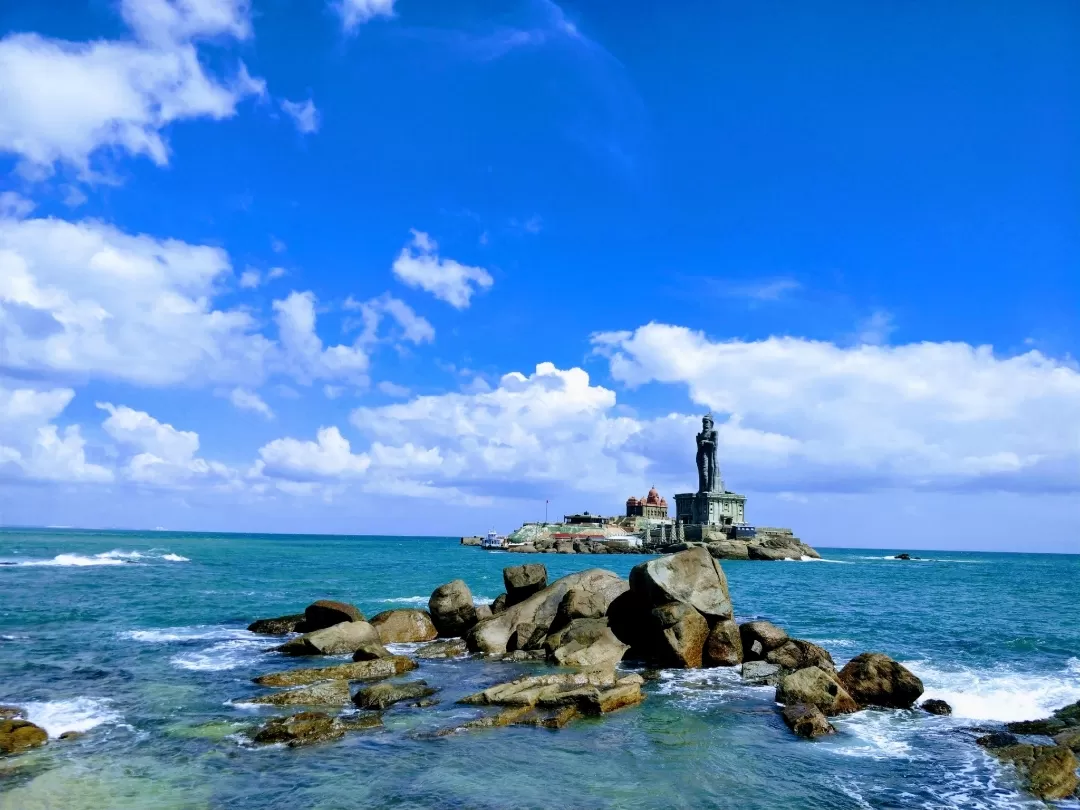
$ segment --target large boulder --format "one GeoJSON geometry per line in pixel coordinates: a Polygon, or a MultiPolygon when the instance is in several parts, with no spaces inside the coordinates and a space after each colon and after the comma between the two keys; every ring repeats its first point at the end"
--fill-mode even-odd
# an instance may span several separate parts
{"type": "Polygon", "coordinates": [[[835,664],[830,654],[823,648],[808,641],[797,639],[790,639],[778,647],[766,653],[764,660],[769,663],[775,664],[785,671],[794,671],[808,667],[816,666],[828,672],[835,673],[835,664]]]}
{"type": "Polygon", "coordinates": [[[705,547],[699,546],[674,554],[651,560],[634,567],[630,574],[630,588],[656,607],[674,602],[689,604],[709,621],[713,622],[732,618],[732,605],[725,576],[721,567],[705,547]]]}
{"type": "Polygon", "coordinates": [[[547,571],[545,565],[538,563],[531,563],[522,565],[506,567],[503,571],[503,577],[508,607],[518,603],[547,587],[547,571]]]}
{"type": "Polygon", "coordinates": [[[302,632],[306,614],[293,614],[274,618],[258,619],[247,627],[248,632],[266,635],[285,635],[295,632],[302,632]]]}
{"type": "Polygon", "coordinates": [[[612,666],[621,661],[629,646],[621,642],[611,631],[606,618],[579,618],[572,621],[565,627],[549,636],[546,641],[545,646],[550,661],[560,666],[587,668],[593,669],[612,666]]]}
{"type": "Polygon", "coordinates": [[[725,560],[745,560],[749,559],[748,546],[746,542],[738,540],[729,540],[725,539],[707,543],[708,552],[716,559],[725,560]]]}
{"type": "Polygon", "coordinates": [[[494,599],[490,605],[490,609],[493,615],[496,615],[502,612],[507,608],[508,600],[507,594],[505,592],[500,594],[494,599]]]}
{"type": "Polygon", "coordinates": [[[742,623],[739,628],[742,642],[744,661],[764,660],[767,653],[781,646],[789,640],[788,634],[782,629],[767,621],[760,620],[742,623]]]}
{"type": "Polygon", "coordinates": [[[427,611],[415,609],[395,609],[380,613],[370,619],[370,624],[375,628],[382,643],[404,643],[429,641],[435,639],[438,633],[427,611]]]}
{"type": "Polygon", "coordinates": [[[732,620],[724,620],[716,623],[710,631],[703,650],[703,666],[735,666],[742,663],[742,646],[740,633],[737,624],[732,620]]]}
{"type": "Polygon", "coordinates": [[[811,739],[836,733],[836,730],[817,706],[799,703],[783,707],[781,714],[785,724],[798,736],[811,739]]]}
{"type": "Polygon", "coordinates": [[[832,674],[817,667],[808,667],[782,677],[778,685],[775,698],[777,702],[787,705],[806,704],[815,706],[828,716],[855,712],[860,707],[832,674]]]}
{"type": "Polygon", "coordinates": [[[559,605],[552,627],[553,630],[566,626],[575,619],[594,619],[604,617],[611,601],[606,594],[595,591],[589,591],[573,588],[567,591],[559,605]]]}
{"type": "Polygon", "coordinates": [[[651,624],[651,613],[652,607],[645,598],[628,589],[610,602],[606,614],[612,631],[620,640],[631,647],[626,655],[637,658],[646,658],[650,656],[649,643],[649,631],[651,624]]]}
{"type": "Polygon", "coordinates": [[[459,579],[442,585],[433,592],[429,600],[429,612],[439,637],[462,637],[476,623],[477,619],[472,593],[465,582],[459,579]]]}
{"type": "Polygon", "coordinates": [[[659,632],[653,643],[656,656],[665,666],[684,668],[698,668],[702,666],[704,645],[709,635],[709,625],[705,618],[691,605],[681,602],[672,602],[652,609],[651,615],[652,621],[659,632]]]}
{"type": "Polygon", "coordinates": [[[381,646],[378,633],[373,626],[363,621],[346,621],[290,640],[276,649],[284,654],[298,656],[351,654],[364,647],[381,646]]]}
{"type": "Polygon", "coordinates": [[[356,607],[350,604],[332,600],[318,600],[310,605],[305,609],[303,626],[297,629],[307,633],[334,626],[343,622],[357,622],[366,620],[363,614],[356,607]]]}
{"type": "Polygon", "coordinates": [[[380,683],[362,689],[353,696],[352,701],[358,708],[373,710],[382,710],[395,703],[406,700],[415,700],[428,697],[436,693],[437,689],[431,687],[423,680],[402,683],[380,683]]]}
{"type": "Polygon", "coordinates": [[[921,680],[899,663],[884,654],[867,652],[855,657],[839,672],[838,680],[860,706],[878,706],[888,708],[910,708],[922,694],[924,690],[921,680]]]}
{"type": "Polygon", "coordinates": [[[349,681],[376,680],[400,675],[417,668],[416,662],[404,656],[391,656],[375,660],[349,663],[326,667],[293,669],[260,676],[253,679],[256,684],[275,687],[300,686],[327,680],[342,680],[349,681]]]}
{"type": "Polygon", "coordinates": [[[519,625],[531,624],[549,633],[564,596],[569,590],[576,589],[595,594],[607,605],[628,588],[626,581],[609,571],[601,569],[589,569],[561,578],[518,604],[508,607],[505,611],[477,624],[465,637],[470,650],[487,654],[504,654],[507,650],[507,644],[519,625]]]}
{"type": "Polygon", "coordinates": [[[0,754],[11,754],[43,745],[47,742],[48,734],[44,729],[27,720],[15,718],[0,721],[0,754]]]}
{"type": "Polygon", "coordinates": [[[312,685],[291,689],[253,698],[241,702],[253,704],[283,706],[303,705],[312,706],[322,705],[327,706],[345,706],[350,703],[351,695],[348,681],[342,680],[329,680],[316,683],[312,685]]]}
{"type": "Polygon", "coordinates": [[[335,740],[350,731],[374,728],[382,725],[381,716],[377,714],[369,714],[350,719],[335,717],[322,712],[302,712],[293,716],[272,719],[256,732],[252,739],[255,744],[284,744],[290,747],[294,747],[335,740]]]}

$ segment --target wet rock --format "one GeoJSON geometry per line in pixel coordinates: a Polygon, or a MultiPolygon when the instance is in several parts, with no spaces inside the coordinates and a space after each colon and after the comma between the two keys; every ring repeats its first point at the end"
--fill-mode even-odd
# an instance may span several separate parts
{"type": "Polygon", "coordinates": [[[894,556],[893,559],[898,560],[903,560],[907,561],[912,559],[911,555],[907,553],[901,553],[894,556]]]}
{"type": "Polygon", "coordinates": [[[266,635],[284,635],[296,632],[300,632],[305,620],[305,614],[294,614],[274,618],[258,619],[247,627],[248,632],[266,635]]]}
{"type": "Polygon", "coordinates": [[[333,680],[316,683],[312,685],[261,696],[241,701],[241,703],[281,706],[294,706],[298,705],[311,706],[345,706],[349,704],[351,699],[349,684],[347,680],[333,680]]]}
{"type": "Polygon", "coordinates": [[[771,548],[763,546],[753,545],[748,546],[748,556],[750,560],[767,561],[780,561],[792,559],[799,559],[801,555],[798,549],[778,548],[771,548]]]}
{"type": "Polygon", "coordinates": [[[72,730],[63,732],[57,738],[62,741],[73,741],[85,736],[85,732],[72,730]]]}
{"type": "Polygon", "coordinates": [[[415,609],[395,609],[380,613],[370,619],[370,624],[375,628],[382,643],[405,643],[431,641],[436,638],[438,634],[430,615],[427,611],[415,609]]]}
{"type": "Polygon", "coordinates": [[[1067,748],[1056,745],[1033,745],[1017,744],[1006,747],[990,749],[993,754],[1001,760],[1013,763],[1024,777],[1029,791],[1037,797],[1049,801],[1071,797],[1080,785],[1076,771],[1080,765],[1074,753],[1067,748]]]}
{"type": "Polygon", "coordinates": [[[855,712],[860,707],[833,675],[817,667],[808,667],[782,677],[777,687],[775,701],[787,705],[793,705],[801,703],[815,706],[828,716],[855,712]]]}
{"type": "Polygon", "coordinates": [[[353,719],[339,718],[320,712],[302,712],[293,716],[273,719],[268,722],[253,735],[253,742],[257,744],[283,744],[294,747],[336,740],[344,736],[347,732],[374,728],[382,726],[381,716],[377,714],[365,714],[353,719]]]}
{"type": "Polygon", "coordinates": [[[545,588],[547,584],[547,570],[543,564],[534,563],[507,567],[503,569],[503,578],[506,591],[508,607],[519,603],[545,588]]]}
{"type": "Polygon", "coordinates": [[[884,654],[867,652],[855,657],[839,672],[838,680],[860,706],[876,706],[888,708],[910,708],[925,690],[921,680],[902,665],[884,654]]]}
{"type": "Polygon", "coordinates": [[[621,661],[629,646],[619,641],[609,628],[606,618],[580,618],[572,621],[564,628],[549,636],[546,641],[545,646],[550,661],[560,666],[588,668],[596,668],[612,666],[621,661]]]}
{"type": "Polygon", "coordinates": [[[323,629],[308,633],[287,642],[276,649],[280,652],[289,655],[298,656],[351,654],[362,647],[381,644],[377,630],[365,621],[346,621],[323,629]]]}
{"type": "Polygon", "coordinates": [[[366,642],[357,647],[352,656],[353,661],[366,661],[389,657],[390,653],[381,643],[373,642],[366,642]]]}
{"type": "Polygon", "coordinates": [[[373,710],[382,710],[398,702],[426,698],[436,693],[436,689],[431,687],[423,680],[403,683],[382,683],[367,687],[359,691],[353,696],[352,701],[358,708],[373,710]]]}
{"type": "Polygon", "coordinates": [[[364,621],[365,617],[356,607],[350,604],[332,600],[319,600],[309,605],[305,610],[302,631],[308,633],[331,627],[344,622],[353,622],[364,621]]]}
{"type": "Polygon", "coordinates": [[[464,639],[453,639],[445,641],[437,641],[423,646],[417,649],[414,654],[416,658],[425,659],[435,659],[456,658],[466,655],[468,651],[464,639]]]}
{"type": "Polygon", "coordinates": [[[528,662],[537,662],[546,661],[547,655],[543,649],[537,649],[533,650],[515,650],[502,655],[493,656],[496,660],[500,660],[504,662],[515,662],[519,663],[528,662]]]}
{"type": "Polygon", "coordinates": [[[12,719],[0,720],[0,754],[6,755],[16,753],[46,744],[48,737],[47,732],[35,724],[23,719],[14,718],[12,719]]]}
{"type": "Polygon", "coordinates": [[[298,686],[326,680],[342,680],[349,681],[376,680],[403,674],[417,668],[417,663],[404,656],[392,656],[371,661],[348,663],[327,667],[294,669],[255,677],[254,682],[260,685],[277,687],[298,686]]]}
{"type": "Polygon", "coordinates": [[[783,707],[781,714],[785,724],[798,736],[811,739],[836,733],[836,730],[817,706],[799,703],[783,707]]]}
{"type": "Polygon", "coordinates": [[[630,588],[654,607],[673,602],[689,604],[708,620],[713,622],[732,618],[732,605],[725,576],[719,564],[704,547],[695,547],[685,551],[651,560],[634,567],[630,574],[630,588]]]}
{"type": "Polygon", "coordinates": [[[766,685],[777,686],[782,675],[780,667],[763,661],[743,662],[741,673],[744,680],[753,685],[766,685]]]}
{"type": "Polygon", "coordinates": [[[512,681],[496,684],[481,691],[462,698],[457,702],[470,705],[534,706],[541,697],[549,698],[560,693],[586,686],[601,688],[609,688],[615,686],[618,680],[612,669],[566,673],[556,673],[518,678],[512,681]]]}
{"type": "Polygon", "coordinates": [[[410,707],[417,708],[429,708],[440,704],[440,700],[425,698],[410,704],[410,707]]]}
{"type": "Polygon", "coordinates": [[[709,625],[705,618],[690,604],[679,602],[674,602],[652,609],[651,618],[660,631],[654,641],[654,648],[659,659],[669,667],[692,668],[699,668],[702,664],[704,646],[709,634],[709,625]]]}
{"type": "Polygon", "coordinates": [[[703,665],[708,667],[721,666],[736,666],[742,662],[742,645],[740,632],[736,623],[732,620],[724,620],[716,623],[711,630],[705,642],[703,653],[703,665]]]}
{"type": "Polygon", "coordinates": [[[1080,726],[1072,727],[1053,736],[1053,739],[1056,744],[1068,748],[1074,752],[1080,752],[1080,726]]]}
{"type": "Polygon", "coordinates": [[[993,750],[1017,745],[1019,741],[1015,735],[1005,732],[991,732],[991,733],[981,736],[975,740],[977,745],[993,750]]]}
{"type": "Polygon", "coordinates": [[[1011,732],[1018,734],[1052,736],[1069,727],[1064,721],[1052,717],[1044,719],[1027,721],[1016,721],[1007,723],[1006,728],[1011,732]]]}
{"type": "Polygon", "coordinates": [[[790,639],[778,647],[766,653],[765,658],[766,662],[774,664],[789,672],[812,666],[816,666],[828,672],[835,673],[835,664],[830,654],[823,648],[810,642],[799,639],[790,639]]]}
{"type": "Polygon", "coordinates": [[[492,615],[497,615],[503,612],[507,607],[508,597],[506,593],[500,593],[493,601],[490,606],[492,615]]]}
{"type": "Polygon", "coordinates": [[[429,600],[429,612],[439,637],[461,637],[476,623],[477,619],[472,593],[464,581],[459,579],[442,585],[433,592],[429,600]]]}
{"type": "Polygon", "coordinates": [[[19,719],[25,719],[25,712],[21,707],[10,705],[0,705],[0,720],[19,719]]]}
{"type": "Polygon", "coordinates": [[[767,653],[781,646],[789,640],[788,634],[782,629],[767,621],[750,621],[739,626],[743,652],[744,661],[763,660],[767,653]]]}
{"type": "Polygon", "coordinates": [[[947,716],[952,714],[952,707],[946,701],[938,699],[929,699],[921,704],[921,708],[925,711],[931,714],[943,716],[947,716]]]}
{"type": "Polygon", "coordinates": [[[709,542],[706,546],[709,552],[715,559],[726,560],[749,560],[748,543],[737,540],[721,540],[719,541],[709,542]]]}

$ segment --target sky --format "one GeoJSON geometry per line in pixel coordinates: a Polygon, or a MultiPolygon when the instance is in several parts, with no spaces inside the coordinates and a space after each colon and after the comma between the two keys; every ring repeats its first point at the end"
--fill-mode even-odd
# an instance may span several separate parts
{"type": "Polygon", "coordinates": [[[0,524],[252,532],[474,534],[577,511],[615,514],[654,485],[664,496],[695,489],[694,436],[706,411],[716,417],[726,488],[745,494],[751,524],[789,527],[813,546],[1080,552],[1080,12],[1072,0],[776,3],[441,2],[422,0],[13,0],[0,6],[0,524]]]}

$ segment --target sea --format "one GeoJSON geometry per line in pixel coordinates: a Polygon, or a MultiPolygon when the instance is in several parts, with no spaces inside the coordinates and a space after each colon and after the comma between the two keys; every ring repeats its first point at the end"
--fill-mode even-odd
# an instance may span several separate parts
{"type": "Polygon", "coordinates": [[[290,665],[268,648],[279,642],[245,631],[253,619],[297,612],[319,597],[351,601],[368,615],[396,607],[424,607],[433,588],[455,578],[465,579],[479,604],[501,593],[503,566],[542,561],[552,578],[598,566],[626,576],[640,555],[518,555],[460,546],[457,538],[283,535],[0,529],[0,703],[21,705],[53,738],[68,730],[86,733],[0,762],[0,810],[254,809],[445,808],[725,808],[744,810],[896,808],[1045,808],[1021,790],[1014,774],[974,745],[969,729],[1040,717],[1080,697],[1080,556],[900,550],[820,549],[824,559],[786,562],[723,562],[738,619],[765,618],[828,649],[839,666],[862,651],[881,651],[901,661],[924,681],[926,694],[952,704],[951,718],[913,711],[867,711],[834,720],[839,733],[817,741],[797,740],[782,724],[771,688],[745,686],[734,670],[667,671],[647,686],[644,704],[557,730],[512,727],[434,737],[430,732],[459,725],[483,711],[454,702],[462,695],[545,666],[468,659],[425,663],[413,674],[439,689],[440,704],[426,708],[393,707],[384,714],[385,728],[309,748],[252,747],[243,731],[281,710],[237,704],[264,691],[251,678],[290,665]],[[894,560],[899,550],[924,559],[894,560]]]}

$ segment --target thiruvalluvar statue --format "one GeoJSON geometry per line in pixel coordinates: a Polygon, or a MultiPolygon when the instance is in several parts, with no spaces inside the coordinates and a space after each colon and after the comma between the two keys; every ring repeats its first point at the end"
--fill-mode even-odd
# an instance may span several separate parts
{"type": "Polygon", "coordinates": [[[698,492],[717,492],[722,490],[720,480],[717,450],[718,440],[718,434],[715,428],[711,414],[706,414],[702,420],[702,430],[696,435],[697,445],[697,454],[696,458],[699,477],[699,485],[698,492]]]}

